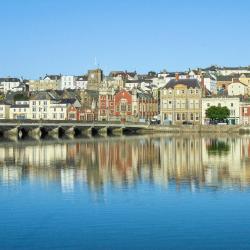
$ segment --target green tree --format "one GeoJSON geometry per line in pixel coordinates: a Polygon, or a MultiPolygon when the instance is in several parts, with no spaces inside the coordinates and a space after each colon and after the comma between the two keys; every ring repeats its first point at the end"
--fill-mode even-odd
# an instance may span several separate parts
{"type": "Polygon", "coordinates": [[[213,106],[209,107],[206,111],[206,117],[209,118],[209,119],[215,121],[213,120],[217,120],[221,121],[224,120],[228,118],[230,114],[230,110],[228,108],[224,106],[225,107],[216,106],[213,106]]]}

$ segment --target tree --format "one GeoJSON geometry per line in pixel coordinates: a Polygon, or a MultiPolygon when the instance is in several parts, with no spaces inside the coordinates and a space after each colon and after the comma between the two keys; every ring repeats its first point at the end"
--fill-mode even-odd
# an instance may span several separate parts
{"type": "Polygon", "coordinates": [[[222,121],[228,118],[230,114],[230,110],[227,107],[223,106],[225,107],[216,106],[213,106],[209,107],[206,111],[206,117],[213,121],[217,120],[222,121]]]}

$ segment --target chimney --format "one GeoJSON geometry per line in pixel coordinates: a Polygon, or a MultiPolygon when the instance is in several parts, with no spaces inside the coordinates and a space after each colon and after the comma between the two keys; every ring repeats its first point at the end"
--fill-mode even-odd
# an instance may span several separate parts
{"type": "Polygon", "coordinates": [[[175,76],[177,82],[179,79],[179,73],[176,73],[175,76]]]}
{"type": "Polygon", "coordinates": [[[201,76],[200,86],[202,90],[202,96],[205,96],[205,89],[204,76],[202,73],[201,76]]]}
{"type": "Polygon", "coordinates": [[[239,79],[238,78],[234,78],[233,77],[232,82],[235,83],[239,82],[239,79]]]}

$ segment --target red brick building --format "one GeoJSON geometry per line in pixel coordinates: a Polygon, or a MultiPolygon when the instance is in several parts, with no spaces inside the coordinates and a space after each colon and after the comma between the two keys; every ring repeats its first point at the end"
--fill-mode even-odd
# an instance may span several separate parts
{"type": "Polygon", "coordinates": [[[250,124],[250,103],[241,103],[240,106],[240,123],[243,124],[250,124]]]}
{"type": "Polygon", "coordinates": [[[131,91],[121,90],[114,95],[114,116],[115,120],[118,120],[122,122],[129,121],[133,121],[133,113],[132,108],[133,96],[131,92],[129,92],[131,91]]]}

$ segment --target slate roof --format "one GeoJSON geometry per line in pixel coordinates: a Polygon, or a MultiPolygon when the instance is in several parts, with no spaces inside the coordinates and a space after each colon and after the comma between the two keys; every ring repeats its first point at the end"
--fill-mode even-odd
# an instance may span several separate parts
{"type": "Polygon", "coordinates": [[[60,80],[61,79],[61,75],[49,75],[45,74],[47,75],[43,78],[46,79],[44,78],[49,78],[51,80],[60,80]]]}
{"type": "Polygon", "coordinates": [[[9,77],[5,78],[0,78],[0,82],[20,82],[20,79],[16,78],[9,77]]]}
{"type": "Polygon", "coordinates": [[[171,80],[166,84],[164,88],[170,89],[169,88],[175,89],[174,88],[175,86],[179,84],[181,84],[187,86],[187,88],[200,88],[200,85],[197,79],[183,79],[175,80],[177,79],[173,79],[171,80]]]}
{"type": "Polygon", "coordinates": [[[15,104],[11,105],[11,108],[29,108],[29,105],[27,104],[15,104]]]}

